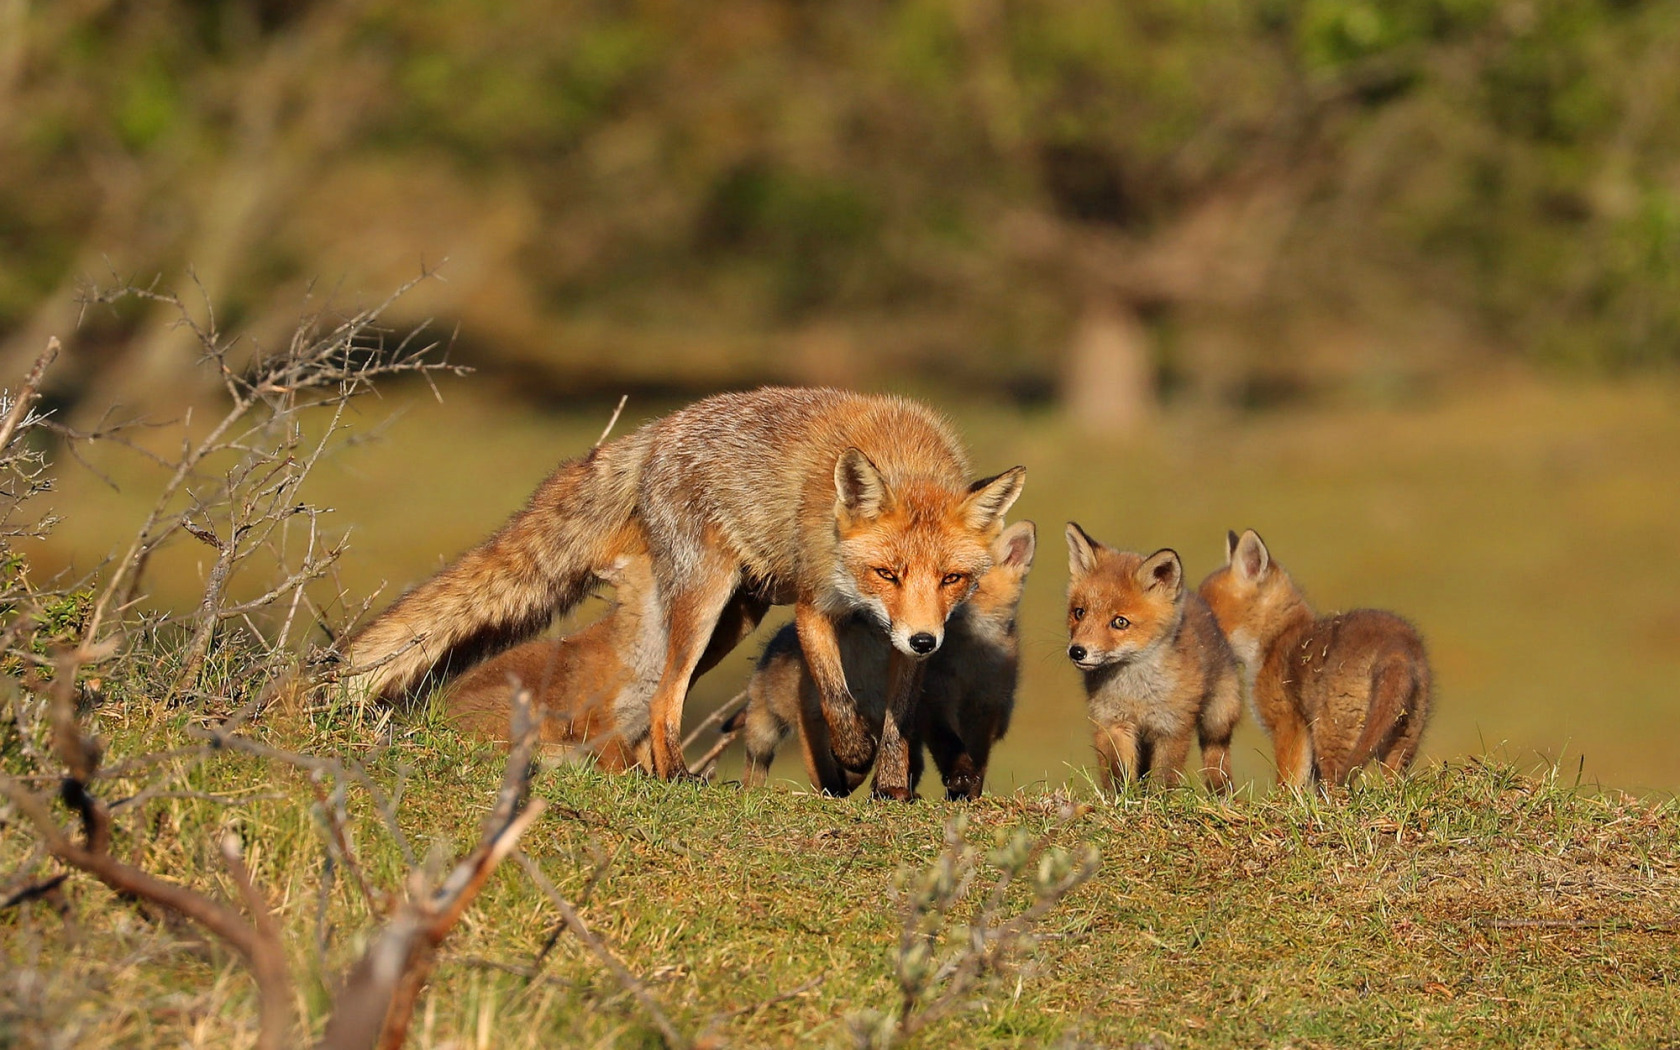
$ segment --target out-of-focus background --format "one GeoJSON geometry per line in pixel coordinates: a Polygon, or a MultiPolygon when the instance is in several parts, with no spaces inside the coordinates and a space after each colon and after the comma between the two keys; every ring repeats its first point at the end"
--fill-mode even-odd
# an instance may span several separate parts
{"type": "MultiPolygon", "coordinates": [[[[1046,3],[1033,0],[639,3],[0,0],[0,376],[21,376],[50,335],[66,343],[48,393],[60,419],[86,427],[117,411],[159,421],[213,408],[219,389],[170,311],[139,302],[87,307],[90,287],[158,281],[250,348],[283,344],[303,314],[377,301],[424,270],[438,269],[384,315],[397,331],[425,323],[476,376],[393,385],[357,407],[359,441],[322,467],[316,492],[353,540],[339,579],[354,595],[409,585],[498,524],[557,460],[587,448],[624,392],[627,426],[708,392],[768,382],[826,383],[917,394],[954,416],[983,471],[1030,466],[1019,514],[1039,522],[1041,547],[1023,618],[1024,674],[1015,728],[994,762],[994,788],[1078,778],[1089,752],[1079,679],[1062,655],[1063,523],[1071,518],[1115,546],[1179,548],[1194,579],[1216,566],[1227,527],[1256,526],[1323,609],[1389,605],[1420,623],[1436,657],[1439,711],[1424,748],[1434,759],[1492,752],[1633,791],[1680,787],[1680,384],[1680,6],[1635,0],[1462,0],[1046,3]]],[[[95,446],[90,466],[60,461],[57,531],[36,562],[89,570],[132,534],[158,480],[142,456],[95,446]]],[[[149,601],[182,608],[200,591],[204,549],[162,551],[149,571],[149,601]]],[[[694,711],[732,694],[749,669],[755,640],[701,683],[694,711]]],[[[1268,777],[1267,743],[1250,720],[1238,739],[1240,775],[1268,777]]]]}

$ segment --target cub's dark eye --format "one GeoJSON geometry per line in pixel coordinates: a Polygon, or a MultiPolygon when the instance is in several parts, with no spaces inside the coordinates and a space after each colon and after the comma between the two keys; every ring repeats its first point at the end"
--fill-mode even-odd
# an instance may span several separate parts
{"type": "Polygon", "coordinates": [[[1111,622],[1111,628],[1118,630],[1124,630],[1129,627],[1130,621],[1124,616],[1116,616],[1111,622]]]}
{"type": "Polygon", "coordinates": [[[889,582],[898,583],[898,576],[889,569],[882,567],[878,567],[873,570],[881,577],[889,582]]]}
{"type": "Polygon", "coordinates": [[[962,573],[953,572],[945,574],[942,580],[942,585],[949,586],[957,584],[963,581],[967,577],[962,573]]]}
{"type": "Polygon", "coordinates": [[[1082,620],[1086,610],[1082,607],[1075,607],[1072,611],[1073,618],[1077,621],[1082,620]]]}

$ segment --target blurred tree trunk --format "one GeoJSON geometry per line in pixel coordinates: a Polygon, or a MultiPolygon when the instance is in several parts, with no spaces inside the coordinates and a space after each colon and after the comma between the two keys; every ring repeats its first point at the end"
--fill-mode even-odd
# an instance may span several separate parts
{"type": "Polygon", "coordinates": [[[1148,427],[1156,406],[1156,373],[1151,334],[1134,308],[1115,295],[1098,293],[1088,296],[1076,322],[1062,371],[1062,398],[1075,425],[1084,433],[1107,439],[1129,439],[1148,427]]]}
{"type": "MultiPolygon", "coordinates": [[[[1042,213],[1010,216],[1003,236],[1019,258],[1076,290],[1075,318],[1060,370],[1060,394],[1076,425],[1088,434],[1110,438],[1132,436],[1150,425],[1158,399],[1158,356],[1145,315],[1162,311],[1208,311],[1242,315],[1266,292],[1273,264],[1302,202],[1315,183],[1312,173],[1297,170],[1220,185],[1186,208],[1176,220],[1141,238],[1091,224],[1063,221],[1042,213]]],[[[1212,362],[1224,385],[1241,362],[1212,362]]],[[[1233,339],[1219,351],[1239,355],[1244,349],[1233,339]]]]}

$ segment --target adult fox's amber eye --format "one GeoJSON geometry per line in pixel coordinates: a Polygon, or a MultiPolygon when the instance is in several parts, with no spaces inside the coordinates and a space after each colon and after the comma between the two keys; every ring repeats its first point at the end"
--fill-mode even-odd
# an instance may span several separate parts
{"type": "Polygon", "coordinates": [[[942,580],[942,584],[947,586],[959,583],[965,578],[964,574],[953,572],[945,575],[942,580]]]}
{"type": "Polygon", "coordinates": [[[1072,610],[1073,618],[1077,621],[1082,620],[1086,610],[1082,607],[1076,607],[1072,610]]]}
{"type": "Polygon", "coordinates": [[[1110,625],[1117,630],[1123,630],[1130,626],[1130,622],[1125,616],[1115,616],[1110,625]]]}
{"type": "Polygon", "coordinates": [[[887,568],[881,567],[877,567],[874,571],[882,578],[893,583],[897,583],[898,579],[897,575],[887,568]]]}

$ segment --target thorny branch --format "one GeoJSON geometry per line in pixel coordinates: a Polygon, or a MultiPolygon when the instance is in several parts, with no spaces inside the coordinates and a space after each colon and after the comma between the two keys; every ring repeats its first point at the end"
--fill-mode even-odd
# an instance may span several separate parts
{"type": "Polygon", "coordinates": [[[193,438],[190,413],[182,425],[183,439],[175,457],[157,457],[170,472],[152,507],[121,556],[113,563],[88,617],[87,636],[100,639],[111,616],[135,597],[149,556],[179,532],[188,532],[216,550],[192,624],[193,632],[174,692],[192,689],[220,624],[286,600],[288,612],[271,641],[275,651],[285,648],[299,608],[307,606],[306,586],[327,574],[344,550],[343,542],[327,542],[320,534],[321,509],[300,499],[302,485],[342,430],[346,404],[380,378],[405,373],[462,372],[463,368],[429,359],[436,346],[411,334],[390,345],[379,318],[394,301],[431,274],[422,274],[379,304],[334,320],[323,310],[303,319],[286,346],[268,353],[259,348],[246,363],[235,365],[233,355],[240,341],[220,333],[210,312],[201,323],[178,295],[130,285],[90,294],[88,306],[137,297],[172,309],[222,380],[228,406],[203,436],[193,438]],[[276,582],[251,599],[234,603],[227,598],[234,576],[260,550],[279,568],[276,582]],[[305,413],[324,414],[318,436],[311,441],[302,422],[305,413]]]}

